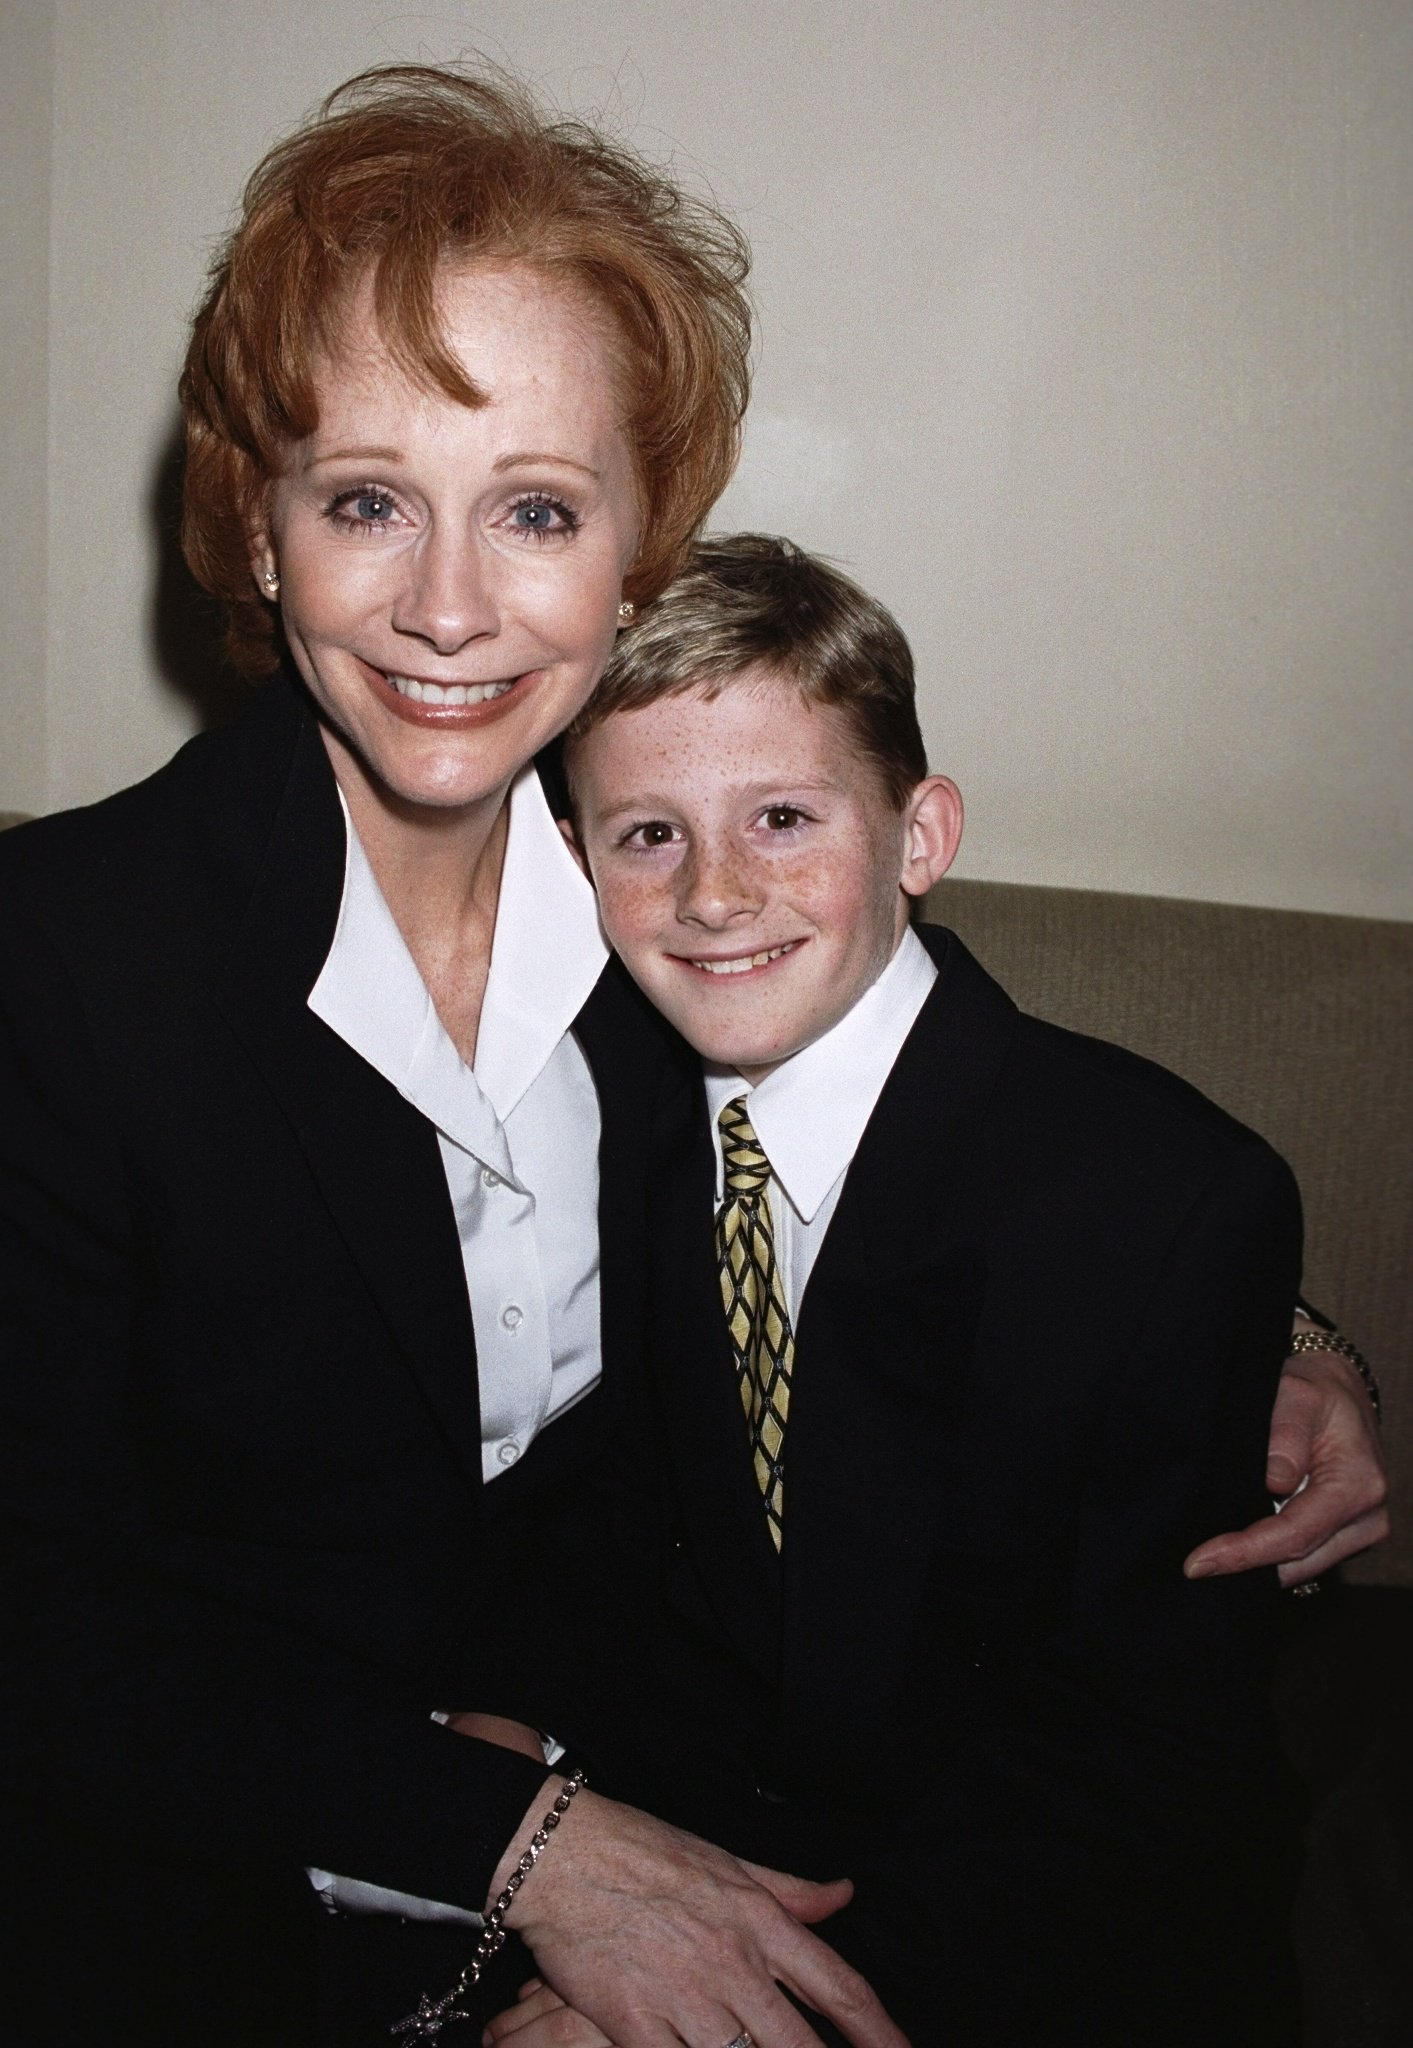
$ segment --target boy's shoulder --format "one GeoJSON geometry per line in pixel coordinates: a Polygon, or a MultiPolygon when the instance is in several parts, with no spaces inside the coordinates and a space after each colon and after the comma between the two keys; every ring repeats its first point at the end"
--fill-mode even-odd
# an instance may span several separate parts
{"type": "Polygon", "coordinates": [[[920,933],[939,969],[936,982],[894,1069],[856,1158],[858,1200],[865,1206],[906,1205],[906,1239],[919,1250],[920,1275],[936,1245],[970,1243],[1021,1303],[1042,1311],[1047,1300],[1073,1298],[1112,1327],[1126,1326],[1119,1305],[1152,1285],[1156,1271],[1204,1217],[1206,1259],[1216,1238],[1231,1248],[1240,1239],[1253,1261],[1277,1245],[1283,1286],[1293,1295],[1298,1276],[1299,1200],[1289,1168],[1268,1143],[1176,1074],[1121,1047],[1023,1014],[953,933],[920,933]]]}
{"type": "Polygon", "coordinates": [[[958,1045],[988,1064],[985,1116],[990,1127],[1008,1127],[1035,1151],[1076,1144],[1097,1164],[1108,1150],[1168,1152],[1174,1160],[1199,1156],[1212,1160],[1266,1142],[1177,1073],[1118,1044],[1072,1030],[1021,1010],[955,934],[940,927],[921,927],[918,932],[938,968],[938,980],[916,1026],[910,1060],[899,1063],[898,1079],[916,1103],[925,1092],[945,1103],[949,1068],[958,1045]]]}

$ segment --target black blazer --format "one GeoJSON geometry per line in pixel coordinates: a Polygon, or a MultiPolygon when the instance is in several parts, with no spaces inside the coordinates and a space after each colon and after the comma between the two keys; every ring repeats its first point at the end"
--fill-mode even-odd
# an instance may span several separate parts
{"type": "Polygon", "coordinates": [[[822,1931],[861,1964],[916,2043],[1280,2040],[1285,1833],[1265,1702],[1278,1593],[1273,1573],[1188,1584],[1180,1561],[1200,1538],[1264,1513],[1263,1450],[1300,1267],[1299,1197],[1271,1149],[1175,1077],[1124,1052],[1024,1017],[951,934],[923,930],[940,975],[874,1110],[811,1276],[799,1320],[786,1454],[786,1537],[777,1561],[756,1492],[714,1273],[710,1141],[700,1084],[680,1086],[656,1127],[651,1376],[619,1414],[610,1510],[618,1525],[619,1651],[595,1701],[567,1682],[543,1710],[576,1731],[617,1790],[765,1862],[856,1880],[856,1906],[822,1931]]]}
{"type": "MultiPolygon", "coordinates": [[[[119,1978],[130,1979],[147,2040],[164,2040],[159,1978],[204,2011],[197,2036],[270,2041],[275,2020],[251,1988],[279,1974],[284,2021],[309,1989],[298,1950],[314,1907],[301,1867],[313,1863],[409,1892],[478,1907],[501,1850],[546,1776],[527,1760],[450,1735],[427,1719],[434,1704],[489,1705],[477,1631],[517,1594],[598,1441],[595,1397],[550,1429],[514,1473],[482,1493],[474,1344],[456,1232],[433,1129],[305,1006],[331,940],[342,884],[344,832],[331,771],[304,693],[277,679],[234,730],[196,740],[153,779],[100,805],[19,829],[0,841],[0,1439],[5,1544],[5,1746],[10,1824],[23,1830],[20,1909],[40,1938],[58,1930],[59,2014],[101,1976],[99,2039],[122,2033],[119,1978]]],[[[643,1120],[622,1106],[644,1098],[663,1039],[624,978],[605,976],[577,1026],[604,1101],[601,1193],[621,1255],[604,1278],[604,1325],[626,1345],[639,1319],[643,1120]]]]}

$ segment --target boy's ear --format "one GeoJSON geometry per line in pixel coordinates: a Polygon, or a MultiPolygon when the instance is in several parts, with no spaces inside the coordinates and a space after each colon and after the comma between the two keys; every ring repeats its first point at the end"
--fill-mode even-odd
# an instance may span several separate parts
{"type": "Polygon", "coordinates": [[[905,809],[905,840],[901,887],[908,896],[919,898],[925,895],[948,870],[959,846],[963,827],[963,804],[960,790],[948,777],[932,775],[916,786],[905,809]]]}
{"type": "Polygon", "coordinates": [[[568,819],[559,819],[558,828],[563,839],[581,870],[591,882],[593,882],[583,850],[577,838],[572,820],[568,819]]]}

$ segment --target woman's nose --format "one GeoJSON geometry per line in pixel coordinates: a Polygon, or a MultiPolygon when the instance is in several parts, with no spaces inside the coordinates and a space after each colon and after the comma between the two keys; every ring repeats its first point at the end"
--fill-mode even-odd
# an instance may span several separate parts
{"type": "Polygon", "coordinates": [[[475,541],[432,531],[407,559],[407,576],[394,601],[392,620],[394,630],[420,639],[440,655],[451,655],[475,638],[493,637],[501,627],[495,592],[493,565],[485,560],[475,541]]]}
{"type": "Polygon", "coordinates": [[[679,868],[678,916],[683,920],[708,928],[722,928],[739,919],[753,915],[761,908],[762,894],[754,863],[736,848],[696,845],[679,868]]]}

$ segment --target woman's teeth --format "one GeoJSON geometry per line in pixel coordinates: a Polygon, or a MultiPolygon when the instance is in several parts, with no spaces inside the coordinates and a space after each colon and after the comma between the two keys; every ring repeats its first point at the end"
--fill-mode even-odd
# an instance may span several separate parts
{"type": "Polygon", "coordinates": [[[475,705],[498,698],[514,686],[513,681],[492,683],[484,685],[441,685],[389,673],[386,679],[399,694],[414,701],[438,705],[475,705]]]}
{"type": "Polygon", "coordinates": [[[694,959],[690,964],[706,973],[717,975],[737,974],[767,965],[792,950],[797,942],[790,942],[778,947],[751,955],[728,960],[694,959]]]}

